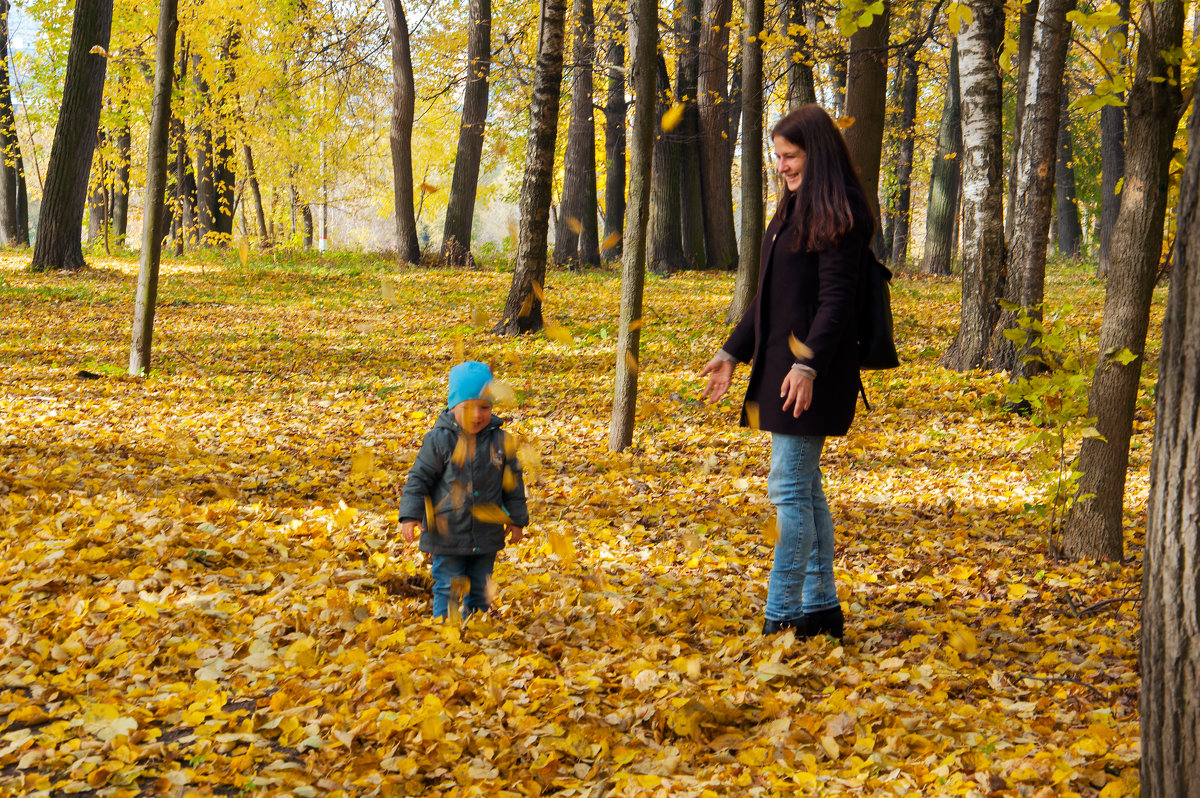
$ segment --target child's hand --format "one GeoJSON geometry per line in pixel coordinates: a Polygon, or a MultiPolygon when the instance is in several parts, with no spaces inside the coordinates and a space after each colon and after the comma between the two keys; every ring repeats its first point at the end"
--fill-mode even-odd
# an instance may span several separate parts
{"type": "Polygon", "coordinates": [[[515,544],[521,541],[524,536],[524,528],[512,525],[506,525],[506,531],[509,536],[509,540],[510,544],[515,544]]]}
{"type": "Polygon", "coordinates": [[[419,522],[411,520],[400,523],[400,533],[406,543],[411,543],[414,541],[416,532],[422,531],[419,522]]]}

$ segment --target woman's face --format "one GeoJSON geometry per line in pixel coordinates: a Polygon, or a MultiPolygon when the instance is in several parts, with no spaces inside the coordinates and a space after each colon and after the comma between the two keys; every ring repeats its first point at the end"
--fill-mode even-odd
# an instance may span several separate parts
{"type": "Polygon", "coordinates": [[[773,137],[776,169],[785,182],[788,189],[793,192],[797,191],[802,181],[807,159],[805,151],[797,145],[780,136],[773,137]]]}

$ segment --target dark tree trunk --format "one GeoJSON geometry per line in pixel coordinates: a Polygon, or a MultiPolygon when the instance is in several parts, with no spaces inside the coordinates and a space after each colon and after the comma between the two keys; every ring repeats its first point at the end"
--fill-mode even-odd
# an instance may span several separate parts
{"type": "MultiPolygon", "coordinates": [[[[1026,89],[1017,172],[1016,206],[1013,211],[1015,223],[1011,240],[1004,295],[1009,301],[1019,305],[1035,320],[1040,320],[1044,293],[1045,270],[1054,186],[1054,172],[1057,150],[1060,105],[1066,54],[1070,38],[1070,24],[1066,19],[1067,13],[1074,9],[1076,0],[1042,0],[1034,33],[1032,51],[1037,59],[1036,67],[1031,65],[1026,89]]],[[[991,365],[994,370],[1009,371],[1014,379],[1030,376],[1037,368],[1036,363],[1028,358],[1028,344],[1020,351],[1003,333],[1017,324],[1015,312],[1003,311],[992,337],[991,365]]]]}
{"type": "Polygon", "coordinates": [[[736,267],[738,256],[733,217],[730,150],[728,142],[729,106],[727,91],[729,28],[732,0],[704,0],[701,15],[700,51],[697,93],[699,106],[700,154],[706,265],[710,269],[726,270],[736,267]]]}
{"type": "Polygon", "coordinates": [[[169,151],[169,136],[174,55],[178,25],[177,16],[177,0],[161,0],[156,47],[156,67],[147,160],[146,196],[143,217],[143,231],[128,374],[147,377],[150,369],[153,331],[161,252],[169,151]]]}
{"type": "MultiPolygon", "coordinates": [[[[1124,175],[1125,161],[1125,106],[1105,105],[1100,112],[1101,193],[1098,226],[1098,262],[1097,277],[1102,280],[1107,276],[1112,260],[1110,242],[1120,207],[1120,195],[1117,190],[1124,175]]],[[[1129,32],[1129,0],[1119,0],[1121,18],[1127,22],[1110,32],[1126,40],[1129,32]]],[[[1125,97],[1123,92],[1116,96],[1124,103],[1125,97]]]]}
{"type": "Polygon", "coordinates": [[[598,265],[600,261],[599,250],[595,150],[594,94],[592,73],[595,49],[595,28],[592,0],[574,0],[574,13],[577,22],[574,29],[571,103],[570,118],[564,155],[564,177],[558,224],[555,235],[554,262],[575,266],[598,265]]]}
{"type": "Polygon", "coordinates": [[[1150,473],[1150,493],[1143,567],[1140,658],[1141,794],[1150,798],[1184,798],[1194,796],[1200,780],[1200,707],[1195,698],[1200,694],[1200,593],[1196,589],[1196,563],[1200,561],[1200,474],[1196,454],[1200,449],[1200,105],[1193,104],[1186,165],[1178,204],[1177,233],[1168,305],[1164,321],[1161,362],[1172,367],[1160,369],[1156,393],[1155,434],[1150,473]]]}
{"type": "Polygon", "coordinates": [[[126,121],[118,131],[116,141],[116,150],[117,160],[111,183],[111,224],[114,247],[124,247],[126,243],[128,216],[130,168],[132,139],[129,125],[126,121]]]}
{"type": "Polygon", "coordinates": [[[1002,81],[998,66],[998,57],[1004,34],[1004,8],[986,0],[975,0],[971,4],[975,22],[960,31],[957,39],[961,92],[963,153],[962,178],[962,279],[960,325],[957,335],[939,363],[958,372],[978,368],[986,362],[990,347],[990,337],[999,313],[996,302],[1006,261],[1003,206],[1003,190],[1002,81]]]}
{"type": "Polygon", "coordinates": [[[303,244],[304,249],[309,250],[312,248],[314,239],[314,218],[311,205],[310,203],[304,203],[301,208],[301,212],[303,244]]]}
{"type": "Polygon", "coordinates": [[[729,115],[728,137],[729,159],[731,166],[736,151],[741,114],[743,75],[742,77],[743,61],[743,55],[742,50],[739,46],[733,53],[734,60],[730,77],[729,101],[727,106],[729,115]]]}
{"type": "Polygon", "coordinates": [[[491,28],[491,0],[469,0],[467,71],[462,117],[444,227],[441,255],[447,266],[460,267],[472,265],[471,242],[474,213],[487,117],[490,62],[491,28]]]}
{"type": "Polygon", "coordinates": [[[17,166],[17,234],[16,245],[22,247],[29,247],[29,208],[26,175],[22,156],[18,153],[16,162],[17,166]]]}
{"type": "Polygon", "coordinates": [[[232,237],[233,229],[236,182],[236,176],[233,167],[234,152],[227,136],[224,132],[219,132],[213,136],[214,146],[214,205],[213,209],[214,229],[218,236],[215,244],[226,246],[232,237]]]}
{"type": "Polygon", "coordinates": [[[494,332],[511,335],[539,330],[543,328],[541,289],[544,284],[548,254],[548,230],[564,57],[564,20],[566,13],[566,0],[542,0],[538,52],[532,88],[530,127],[525,162],[526,166],[519,201],[519,211],[521,222],[515,268],[503,316],[494,332]]]}
{"type": "Polygon", "coordinates": [[[96,150],[93,157],[92,169],[89,178],[87,240],[89,246],[95,244],[97,240],[105,240],[106,233],[108,201],[107,182],[107,164],[103,149],[106,137],[103,130],[98,130],[96,150]]]}
{"type": "Polygon", "coordinates": [[[1033,38],[1039,11],[1040,0],[1027,0],[1021,9],[1019,20],[1018,63],[1016,82],[1016,97],[1014,105],[1014,120],[1008,178],[1007,211],[1005,221],[1005,241],[1011,243],[1015,219],[1018,163],[1026,104],[1026,96],[1029,68],[1033,53],[1033,38]]]}
{"type": "Polygon", "coordinates": [[[626,137],[625,126],[626,114],[624,62],[625,52],[622,40],[626,29],[625,18],[615,3],[609,6],[609,19],[612,30],[605,61],[608,68],[608,76],[605,109],[605,156],[606,162],[604,255],[611,259],[621,258],[625,203],[626,161],[626,137]]]}
{"type": "Polygon", "coordinates": [[[402,0],[383,0],[390,30],[393,87],[390,134],[390,146],[393,170],[393,190],[395,206],[397,258],[414,264],[420,261],[420,248],[416,227],[412,165],[412,131],[415,109],[415,83],[411,57],[409,33],[402,0]]]}
{"type": "Polygon", "coordinates": [[[958,49],[956,40],[951,43],[947,87],[937,145],[932,164],[926,220],[925,247],[921,272],[933,276],[951,276],[956,251],[955,227],[962,182],[963,136],[961,122],[962,114],[960,90],[958,49]]]}
{"type": "Polygon", "coordinates": [[[252,151],[248,143],[243,143],[243,153],[246,164],[248,182],[254,206],[257,233],[262,247],[270,244],[260,187],[257,177],[252,151]]]}
{"type": "MultiPolygon", "coordinates": [[[[887,51],[889,24],[889,11],[885,3],[883,14],[875,16],[869,27],[859,29],[851,37],[845,115],[855,120],[843,133],[854,164],[859,173],[870,209],[875,219],[879,219],[878,192],[886,109],[887,71],[887,51]]],[[[880,254],[882,234],[877,224],[875,240],[876,255],[880,254]]]]}
{"type": "Polygon", "coordinates": [[[88,175],[95,150],[107,63],[105,56],[91,52],[97,45],[107,52],[111,33],[113,2],[109,0],[77,0],[65,76],[63,97],[47,169],[34,251],[30,266],[33,271],[81,268],[85,266],[81,244],[83,210],[87,199],[88,175]]]}
{"type": "MultiPolygon", "coordinates": [[[[9,39],[8,28],[9,0],[0,0],[0,21],[3,25],[0,35],[0,245],[8,247],[21,245],[18,221],[18,189],[17,164],[20,154],[15,118],[12,103],[9,72],[8,43],[9,39]]],[[[27,234],[24,242],[28,246],[27,234]]]]}
{"type": "Polygon", "coordinates": [[[647,230],[647,266],[652,273],[664,276],[685,266],[682,247],[679,144],[672,132],[663,129],[661,122],[663,116],[671,106],[672,99],[665,60],[660,53],[657,58],[657,97],[654,128],[657,132],[653,146],[651,192],[647,230]]]}
{"type": "Polygon", "coordinates": [[[610,428],[609,449],[620,452],[631,443],[636,409],[640,324],[633,323],[641,320],[646,251],[645,246],[649,209],[653,129],[655,120],[655,56],[657,49],[657,4],[652,0],[633,0],[633,26],[636,36],[633,46],[633,67],[634,115],[631,146],[629,204],[625,222],[625,241],[623,246],[621,302],[613,406],[610,428]]]}
{"type": "Polygon", "coordinates": [[[1061,256],[1076,259],[1081,256],[1082,238],[1082,231],[1076,195],[1076,186],[1068,92],[1064,86],[1060,111],[1057,158],[1055,172],[1055,194],[1058,250],[1061,256]]]}
{"type": "MultiPolygon", "coordinates": [[[[1062,541],[1067,554],[1078,559],[1120,560],[1123,556],[1122,519],[1130,437],[1143,362],[1154,286],[1158,275],[1163,244],[1168,178],[1176,130],[1183,106],[1179,82],[1170,78],[1178,73],[1162,54],[1175,52],[1182,44],[1184,14],[1182,0],[1165,0],[1146,7],[1141,21],[1136,70],[1129,97],[1127,162],[1122,205],[1113,236],[1113,268],[1109,274],[1099,340],[1099,359],[1089,391],[1088,413],[1103,438],[1085,438],[1079,457],[1079,498],[1067,516],[1062,541]],[[1126,364],[1110,354],[1126,351],[1136,356],[1126,364]]],[[[1162,359],[1162,373],[1178,368],[1178,361],[1162,359]]],[[[1194,233],[1186,227],[1178,230],[1184,238],[1194,233]]]]}
{"type": "Polygon", "coordinates": [[[742,319],[758,288],[761,245],[765,224],[762,147],[764,139],[763,124],[764,103],[763,92],[763,55],[761,35],[765,24],[765,0],[745,0],[744,13],[745,34],[742,38],[743,46],[744,91],[742,103],[744,121],[743,126],[741,171],[741,243],[737,276],[731,301],[726,313],[726,321],[732,323],[742,319]]]}
{"type": "Polygon", "coordinates": [[[700,58],[700,28],[701,0],[677,0],[676,7],[678,14],[676,33],[676,45],[678,53],[675,96],[683,105],[683,114],[676,130],[680,153],[681,189],[681,222],[683,257],[688,268],[700,268],[705,262],[704,210],[701,171],[700,128],[697,95],[700,58]]]}
{"type": "Polygon", "coordinates": [[[779,6],[781,29],[791,43],[788,49],[787,72],[787,108],[791,109],[803,104],[816,103],[815,85],[812,67],[814,59],[810,34],[806,25],[804,0],[783,0],[779,6]]]}
{"type": "Polygon", "coordinates": [[[918,64],[915,51],[911,50],[904,54],[902,66],[904,78],[901,101],[899,156],[896,169],[896,191],[893,212],[893,234],[890,252],[890,265],[894,272],[907,266],[910,229],[911,199],[911,182],[914,153],[914,140],[918,93],[918,64]]]}
{"type": "Polygon", "coordinates": [[[849,64],[847,51],[839,36],[835,41],[832,57],[827,64],[829,79],[832,86],[832,102],[831,115],[835,118],[840,118],[846,114],[846,99],[849,64]]]}
{"type": "MultiPolygon", "coordinates": [[[[191,163],[186,124],[177,108],[172,117],[171,127],[176,159],[175,165],[176,219],[175,255],[182,256],[187,242],[195,242],[197,234],[197,225],[195,215],[195,201],[194,179],[191,175],[191,163]]],[[[185,38],[181,37],[176,65],[175,88],[179,90],[187,76],[189,57],[185,38]]]]}

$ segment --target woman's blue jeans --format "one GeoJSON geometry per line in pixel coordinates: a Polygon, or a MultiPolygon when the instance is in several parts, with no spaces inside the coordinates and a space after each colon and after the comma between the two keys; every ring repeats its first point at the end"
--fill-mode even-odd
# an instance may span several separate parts
{"type": "Polygon", "coordinates": [[[774,560],[769,579],[765,616],[768,620],[783,621],[797,619],[804,613],[811,613],[839,606],[833,571],[834,541],[833,521],[823,492],[819,460],[824,442],[824,436],[797,436],[773,433],[768,495],[777,512],[779,533],[774,552],[774,560]]]}
{"type": "Polygon", "coordinates": [[[486,592],[487,582],[493,571],[496,552],[467,555],[432,555],[433,604],[433,617],[442,619],[448,615],[449,603],[452,597],[452,582],[459,577],[469,578],[470,588],[463,597],[462,614],[464,618],[478,611],[487,612],[489,608],[486,592]]]}

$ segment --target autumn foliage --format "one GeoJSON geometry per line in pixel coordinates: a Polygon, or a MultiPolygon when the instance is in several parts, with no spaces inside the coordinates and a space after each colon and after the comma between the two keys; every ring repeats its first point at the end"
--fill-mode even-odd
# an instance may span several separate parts
{"type": "MultiPolygon", "coordinates": [[[[767,439],[736,427],[736,404],[700,405],[695,374],[721,340],[732,277],[691,273],[648,283],[640,362],[638,428],[628,453],[607,452],[620,276],[608,271],[549,275],[544,298],[554,337],[490,335],[510,277],[498,271],[390,271],[389,264],[341,255],[332,260],[201,260],[164,263],[151,378],[124,378],[136,263],[116,259],[68,277],[31,276],[12,256],[0,264],[0,604],[0,793],[28,795],[779,795],[1127,795],[1138,789],[1137,601],[1151,418],[1148,398],[1138,404],[1125,564],[1096,566],[1047,559],[1030,452],[1016,447],[1029,423],[1004,411],[1002,376],[952,373],[934,365],[955,332],[956,283],[898,279],[893,289],[903,368],[867,379],[870,402],[848,437],[829,443],[826,478],[840,543],[835,564],[848,627],[844,642],[759,635],[774,516],[766,499],[767,439]],[[430,621],[426,564],[399,540],[395,507],[407,468],[444,398],[446,370],[463,355],[488,361],[515,393],[498,411],[523,438],[532,521],[529,539],[501,555],[494,617],[444,625],[430,621]]],[[[1100,289],[1079,270],[1051,274],[1049,295],[1072,297],[1079,327],[1091,335],[1099,324],[1100,289]]]]}

